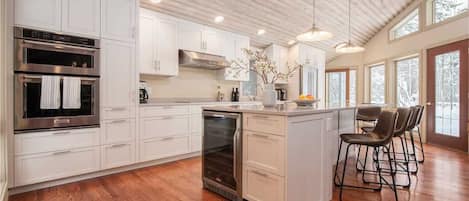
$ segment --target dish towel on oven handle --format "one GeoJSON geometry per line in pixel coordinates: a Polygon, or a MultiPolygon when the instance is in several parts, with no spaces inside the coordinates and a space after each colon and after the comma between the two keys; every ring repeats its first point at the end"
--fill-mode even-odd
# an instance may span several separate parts
{"type": "Polygon", "coordinates": [[[61,77],[59,76],[48,76],[44,75],[42,76],[41,77],[41,84],[40,105],[40,109],[59,109],[60,107],[60,83],[61,77]]]}
{"type": "Polygon", "coordinates": [[[81,79],[77,77],[64,77],[63,80],[63,99],[62,108],[65,109],[80,109],[81,107],[81,79]]]}

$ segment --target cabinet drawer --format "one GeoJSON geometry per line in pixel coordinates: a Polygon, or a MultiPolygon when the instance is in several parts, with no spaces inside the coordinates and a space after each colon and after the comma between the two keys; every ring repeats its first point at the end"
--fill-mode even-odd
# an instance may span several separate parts
{"type": "Polygon", "coordinates": [[[243,175],[243,198],[252,201],[281,201],[285,200],[284,178],[271,174],[267,173],[264,171],[247,166],[245,165],[243,175]]]}
{"type": "Polygon", "coordinates": [[[102,131],[102,144],[108,144],[112,143],[128,141],[136,139],[135,138],[135,119],[122,119],[118,120],[106,120],[102,121],[101,127],[102,131]]]}
{"type": "Polygon", "coordinates": [[[129,107],[103,107],[102,112],[102,119],[106,120],[109,119],[124,119],[128,118],[136,116],[135,115],[135,113],[133,109],[129,107]]]}
{"type": "Polygon", "coordinates": [[[279,135],[284,135],[285,131],[285,118],[282,116],[265,115],[257,114],[245,114],[243,117],[243,125],[245,129],[252,131],[257,131],[261,132],[274,134],[279,135]]]}
{"type": "Polygon", "coordinates": [[[15,155],[26,154],[30,154],[68,149],[83,147],[94,146],[99,145],[99,128],[92,128],[90,129],[77,129],[73,130],[53,131],[41,132],[33,133],[17,134],[14,136],[15,150],[15,155]]]}
{"type": "Polygon", "coordinates": [[[188,136],[184,137],[174,137],[160,138],[141,141],[139,147],[140,150],[139,155],[140,153],[139,161],[146,161],[153,160],[179,155],[189,153],[189,137],[188,136]]]}
{"type": "Polygon", "coordinates": [[[52,152],[39,154],[19,156],[15,157],[15,185],[19,186],[41,182],[82,174],[99,170],[100,166],[100,150],[99,146],[86,148],[66,150],[67,151],[52,152]]]}
{"type": "Polygon", "coordinates": [[[158,116],[177,115],[185,115],[189,114],[189,106],[151,106],[147,107],[141,107],[140,110],[140,117],[153,117],[158,116]]]}
{"type": "Polygon", "coordinates": [[[141,119],[140,124],[140,139],[147,139],[157,137],[163,137],[179,135],[189,135],[190,131],[189,127],[190,123],[189,116],[164,116],[160,117],[141,119]]]}
{"type": "Polygon", "coordinates": [[[282,176],[284,176],[285,164],[285,141],[284,137],[268,134],[256,132],[246,131],[245,130],[243,138],[243,152],[244,164],[250,165],[257,168],[282,176]]]}
{"type": "Polygon", "coordinates": [[[102,156],[102,168],[104,169],[118,167],[134,163],[136,154],[135,151],[135,143],[131,141],[131,142],[120,143],[111,145],[106,145],[102,146],[102,152],[101,150],[102,156]]]}
{"type": "Polygon", "coordinates": [[[202,136],[200,135],[191,135],[191,152],[194,152],[201,151],[202,147],[202,136]]]}
{"type": "Polygon", "coordinates": [[[191,131],[191,132],[196,133],[202,134],[202,126],[203,122],[202,119],[202,115],[198,114],[200,115],[191,115],[190,123],[191,131]]]}

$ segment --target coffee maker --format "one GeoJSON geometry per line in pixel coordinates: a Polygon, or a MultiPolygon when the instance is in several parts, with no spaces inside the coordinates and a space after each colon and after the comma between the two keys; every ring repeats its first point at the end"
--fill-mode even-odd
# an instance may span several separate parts
{"type": "Polygon", "coordinates": [[[281,88],[277,88],[276,90],[277,94],[277,100],[282,101],[286,101],[287,99],[287,93],[286,89],[281,88]]]}
{"type": "Polygon", "coordinates": [[[139,86],[139,100],[141,104],[148,103],[148,100],[151,94],[151,89],[145,81],[140,81],[139,86]]]}

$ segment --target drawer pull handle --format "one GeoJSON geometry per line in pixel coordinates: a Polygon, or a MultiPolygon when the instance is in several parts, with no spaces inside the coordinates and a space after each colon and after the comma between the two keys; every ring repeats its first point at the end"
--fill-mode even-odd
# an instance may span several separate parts
{"type": "Polygon", "coordinates": [[[170,116],[166,116],[161,119],[166,120],[172,119],[172,117],[170,116]]]}
{"type": "Polygon", "coordinates": [[[72,133],[70,131],[66,131],[64,132],[56,132],[52,134],[54,135],[66,135],[72,133]]]}
{"type": "Polygon", "coordinates": [[[115,144],[110,146],[112,147],[110,148],[116,148],[128,145],[129,144],[115,144]]]}
{"type": "Polygon", "coordinates": [[[170,106],[163,106],[163,109],[172,109],[174,107],[170,106]]]}
{"type": "Polygon", "coordinates": [[[254,136],[260,138],[269,139],[270,137],[266,135],[256,134],[251,134],[254,136]]]}
{"type": "Polygon", "coordinates": [[[66,151],[64,151],[54,152],[53,155],[60,155],[70,153],[72,152],[69,150],[66,151]]]}
{"type": "Polygon", "coordinates": [[[112,124],[124,123],[127,121],[125,120],[116,120],[109,122],[112,124]]]}
{"type": "Polygon", "coordinates": [[[253,118],[264,119],[269,119],[269,117],[267,116],[253,116],[253,118]]]}
{"type": "Polygon", "coordinates": [[[308,119],[310,120],[305,120],[293,122],[291,123],[296,124],[302,123],[315,121],[314,120],[316,119],[308,119]]]}
{"type": "Polygon", "coordinates": [[[124,111],[127,109],[124,107],[118,107],[116,108],[110,108],[106,110],[108,111],[124,111]]]}
{"type": "Polygon", "coordinates": [[[173,137],[167,137],[160,140],[163,141],[167,141],[172,140],[175,138],[173,137]]]}
{"type": "Polygon", "coordinates": [[[269,178],[269,175],[265,173],[262,173],[258,171],[254,170],[252,170],[252,174],[253,173],[266,178],[269,178]]]}

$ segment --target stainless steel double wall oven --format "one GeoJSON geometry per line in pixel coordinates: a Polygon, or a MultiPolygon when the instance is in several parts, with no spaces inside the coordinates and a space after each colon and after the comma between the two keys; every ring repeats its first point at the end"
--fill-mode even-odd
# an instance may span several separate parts
{"type": "Polygon", "coordinates": [[[99,58],[99,40],[23,28],[15,27],[15,41],[14,85],[15,89],[14,102],[14,125],[15,133],[17,133],[47,129],[60,129],[74,127],[95,127],[99,126],[99,58]],[[56,79],[59,86],[54,86],[60,89],[60,102],[57,108],[45,108],[41,106],[41,97],[45,95],[42,85],[46,76],[56,79]],[[79,80],[79,84],[76,84],[79,96],[77,98],[79,102],[77,107],[73,108],[63,107],[64,95],[64,80],[71,77],[79,80]]]}

